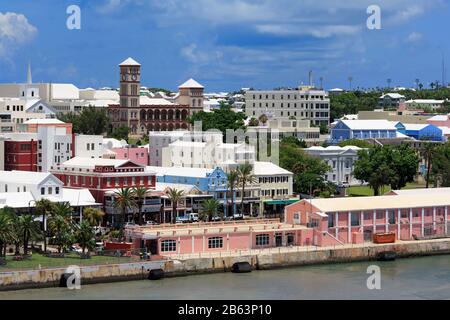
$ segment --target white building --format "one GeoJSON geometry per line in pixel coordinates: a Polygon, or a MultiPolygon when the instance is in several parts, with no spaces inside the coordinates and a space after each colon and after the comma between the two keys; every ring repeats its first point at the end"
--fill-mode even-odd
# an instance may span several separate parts
{"type": "Polygon", "coordinates": [[[22,209],[28,212],[29,208],[35,207],[36,201],[43,199],[47,199],[53,202],[68,203],[73,207],[75,215],[80,215],[84,207],[99,207],[94,198],[88,189],[79,189],[75,190],[63,188],[63,183],[52,174],[48,173],[21,171],[0,171],[0,208],[7,207],[18,209],[22,209]]]}
{"type": "Polygon", "coordinates": [[[74,154],[75,157],[96,158],[102,158],[104,153],[103,136],[99,135],[74,135],[74,145],[75,149],[74,154]]]}
{"type": "Polygon", "coordinates": [[[260,192],[262,199],[287,199],[293,195],[293,173],[278,166],[270,162],[265,162],[255,161],[253,165],[253,174],[257,181],[260,186],[261,191],[260,192]]]}
{"type": "Polygon", "coordinates": [[[298,119],[307,119],[316,125],[324,124],[328,125],[330,116],[330,102],[327,91],[319,90],[309,86],[302,86],[295,90],[246,91],[246,116],[259,118],[263,113],[270,118],[284,118],[295,117],[298,119]]]}
{"type": "Polygon", "coordinates": [[[435,110],[444,106],[445,100],[425,99],[412,99],[414,100],[409,100],[405,102],[406,105],[408,109],[419,109],[426,108],[435,110]]]}
{"type": "Polygon", "coordinates": [[[358,158],[357,152],[362,148],[354,146],[348,146],[342,147],[334,146],[330,146],[326,148],[318,146],[316,147],[311,147],[303,150],[307,153],[313,156],[319,157],[329,165],[331,169],[326,175],[326,180],[339,186],[348,185],[359,185],[361,182],[353,177],[354,164],[358,158]]]}
{"type": "Polygon", "coordinates": [[[320,140],[325,140],[325,138],[321,139],[320,131],[320,127],[311,127],[311,124],[309,120],[300,120],[278,119],[273,119],[268,121],[265,125],[260,125],[255,127],[247,126],[247,132],[250,133],[255,132],[259,138],[259,134],[267,134],[267,137],[273,140],[281,140],[285,137],[295,137],[299,139],[303,140],[307,142],[317,142],[320,140]]]}

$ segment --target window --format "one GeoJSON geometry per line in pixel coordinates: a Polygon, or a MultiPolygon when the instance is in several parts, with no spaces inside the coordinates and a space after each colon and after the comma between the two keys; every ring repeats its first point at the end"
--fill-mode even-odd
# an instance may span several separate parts
{"type": "Polygon", "coordinates": [[[161,243],[161,252],[172,252],[176,251],[176,240],[163,240],[161,243]]]}
{"type": "Polygon", "coordinates": [[[334,226],[334,214],[329,214],[328,217],[328,228],[333,228],[334,226]]]}
{"type": "Polygon", "coordinates": [[[359,226],[360,224],[360,214],[358,213],[351,213],[351,226],[359,226]]]}
{"type": "Polygon", "coordinates": [[[389,224],[395,224],[396,222],[395,211],[393,210],[389,210],[388,214],[389,224]]]}
{"type": "Polygon", "coordinates": [[[59,187],[55,187],[55,194],[59,194],[59,187]]]}
{"type": "Polygon", "coordinates": [[[264,246],[269,244],[269,234],[259,234],[257,235],[256,236],[256,245],[259,246],[264,246]]]}
{"type": "Polygon", "coordinates": [[[48,193],[50,196],[53,192],[52,187],[49,187],[48,189],[48,193]]]}
{"type": "Polygon", "coordinates": [[[222,248],[223,246],[223,237],[212,237],[208,239],[208,247],[209,249],[222,248]]]}
{"type": "Polygon", "coordinates": [[[41,195],[44,195],[45,193],[45,188],[42,187],[41,190],[41,195]]]}

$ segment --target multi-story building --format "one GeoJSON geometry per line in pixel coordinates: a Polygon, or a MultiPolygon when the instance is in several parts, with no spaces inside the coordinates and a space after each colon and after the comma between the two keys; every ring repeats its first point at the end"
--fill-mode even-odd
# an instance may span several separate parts
{"type": "Polygon", "coordinates": [[[418,189],[404,194],[395,192],[390,195],[372,197],[316,199],[303,200],[286,207],[285,212],[285,222],[289,224],[300,225],[314,229],[314,236],[311,243],[318,246],[336,245],[348,243],[360,243],[372,241],[375,234],[394,233],[397,240],[425,239],[429,237],[443,237],[448,236],[448,214],[450,206],[450,194],[446,188],[440,192],[431,192],[427,189],[418,189]]]}
{"type": "Polygon", "coordinates": [[[7,145],[7,149],[5,149],[5,168],[10,169],[20,170],[24,169],[34,171],[37,164],[37,171],[42,172],[47,172],[51,166],[60,164],[73,157],[73,149],[72,126],[56,119],[35,119],[24,122],[24,132],[14,133],[5,133],[4,137],[8,138],[7,145]],[[37,147],[34,146],[37,142],[37,147]]]}
{"type": "Polygon", "coordinates": [[[103,154],[103,158],[114,159],[124,160],[128,160],[132,161],[137,164],[145,166],[149,166],[149,158],[148,147],[142,146],[143,147],[136,146],[134,147],[130,146],[125,147],[115,148],[109,149],[107,153],[103,154]]]}
{"type": "MultiPolygon", "coordinates": [[[[66,187],[74,189],[85,188],[89,189],[98,203],[102,203],[106,208],[105,197],[105,193],[112,190],[129,187],[145,187],[154,189],[156,180],[155,173],[146,169],[146,167],[135,163],[129,160],[118,160],[98,158],[89,158],[75,157],[59,165],[55,165],[51,167],[49,171],[51,172],[63,182],[66,187]]],[[[118,220],[113,217],[117,212],[112,210],[106,220],[112,223],[118,220]]],[[[109,210],[106,210],[107,215],[109,210]]]]}
{"type": "Polygon", "coordinates": [[[405,96],[402,95],[398,93],[387,93],[382,95],[379,99],[379,106],[387,108],[396,108],[400,106],[400,104],[404,103],[405,101],[405,96]]]}
{"type": "Polygon", "coordinates": [[[140,89],[141,65],[132,58],[128,58],[119,65],[120,69],[120,104],[109,104],[108,111],[113,129],[122,126],[130,127],[131,135],[137,136],[141,136],[151,131],[169,131],[188,128],[187,118],[195,112],[203,110],[203,87],[192,79],[180,86],[180,92],[178,96],[174,98],[174,102],[162,97],[149,95],[141,96],[140,89]]]}
{"type": "Polygon", "coordinates": [[[245,96],[246,98],[246,116],[259,118],[261,115],[265,115],[269,118],[285,118],[294,117],[298,119],[305,119],[310,120],[312,124],[317,125],[325,124],[329,126],[330,112],[330,102],[327,91],[319,90],[312,87],[306,87],[302,86],[295,90],[278,90],[256,91],[247,91],[245,96]]]}
{"type": "Polygon", "coordinates": [[[434,110],[443,107],[446,100],[426,99],[411,99],[413,100],[409,100],[405,101],[405,105],[406,105],[408,109],[429,109],[434,110]]]}
{"type": "Polygon", "coordinates": [[[266,125],[260,125],[255,127],[249,126],[247,128],[247,133],[256,133],[257,139],[263,134],[267,134],[267,141],[274,140],[281,140],[286,137],[295,137],[308,143],[316,143],[322,140],[326,139],[320,135],[320,127],[311,127],[311,122],[308,120],[277,119],[273,119],[268,121],[266,125]]]}
{"type": "Polygon", "coordinates": [[[335,143],[346,140],[353,139],[389,139],[396,138],[398,130],[395,123],[387,120],[339,120],[338,122],[331,131],[331,142],[335,143]]]}
{"type": "Polygon", "coordinates": [[[347,146],[343,147],[335,146],[330,146],[325,148],[320,146],[315,146],[303,150],[307,153],[307,154],[318,157],[328,164],[331,169],[326,175],[326,180],[339,186],[352,185],[356,185],[362,183],[358,180],[353,177],[354,164],[358,158],[358,151],[362,150],[361,148],[354,146],[347,146]]]}
{"type": "Polygon", "coordinates": [[[86,135],[74,134],[74,156],[77,157],[98,158],[102,158],[104,153],[103,136],[99,135],[86,135]]]}

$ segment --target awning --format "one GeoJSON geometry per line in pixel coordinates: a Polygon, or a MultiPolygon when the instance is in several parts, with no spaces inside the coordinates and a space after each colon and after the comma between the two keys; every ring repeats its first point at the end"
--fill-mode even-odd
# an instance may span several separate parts
{"type": "Polygon", "coordinates": [[[263,200],[264,204],[271,205],[286,205],[294,203],[300,201],[299,199],[287,199],[283,200],[268,200],[264,201],[263,200]]]}

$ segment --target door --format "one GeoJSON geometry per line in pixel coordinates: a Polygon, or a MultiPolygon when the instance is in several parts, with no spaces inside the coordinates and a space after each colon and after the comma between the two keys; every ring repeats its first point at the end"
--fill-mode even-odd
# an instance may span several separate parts
{"type": "Polygon", "coordinates": [[[148,243],[147,248],[149,253],[150,252],[152,254],[158,254],[158,240],[154,239],[155,240],[150,240],[146,243],[148,243]]]}
{"type": "Polygon", "coordinates": [[[294,234],[290,233],[288,233],[287,236],[287,246],[293,246],[294,244],[294,234]]]}
{"type": "Polygon", "coordinates": [[[276,234],[275,235],[275,246],[278,247],[282,246],[282,234],[278,233],[276,234]]]}

